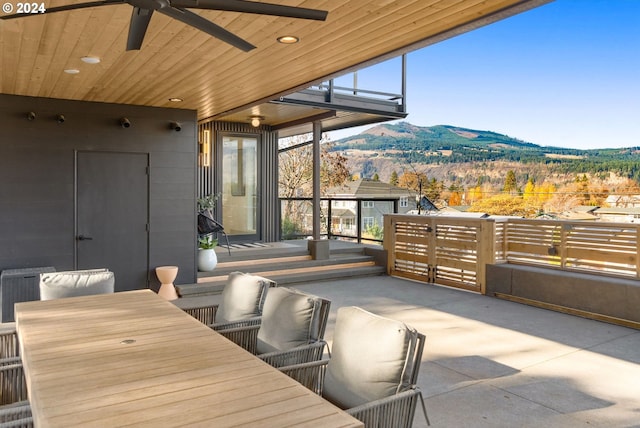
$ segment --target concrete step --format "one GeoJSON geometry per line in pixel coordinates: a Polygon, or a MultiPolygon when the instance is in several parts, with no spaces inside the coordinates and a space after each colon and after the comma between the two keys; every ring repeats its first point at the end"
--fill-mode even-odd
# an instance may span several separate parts
{"type": "Polygon", "coordinates": [[[220,246],[215,249],[219,263],[234,262],[238,262],[250,260],[258,260],[282,257],[287,257],[308,256],[310,252],[306,249],[298,246],[284,247],[283,248],[277,247],[264,248],[246,249],[239,250],[237,249],[231,249],[230,254],[226,248],[220,246]]]}
{"type": "Polygon", "coordinates": [[[342,254],[332,255],[330,259],[318,260],[313,260],[310,255],[304,255],[285,257],[268,258],[262,259],[219,262],[214,271],[210,272],[198,272],[198,282],[203,282],[208,280],[206,278],[227,275],[232,272],[237,271],[248,273],[254,273],[268,271],[277,271],[285,269],[293,269],[317,267],[374,261],[373,257],[359,253],[340,253],[342,254]]]}
{"type": "MultiPolygon", "coordinates": [[[[268,278],[277,282],[279,286],[302,283],[309,281],[314,281],[329,280],[338,278],[342,279],[352,277],[382,275],[386,273],[386,269],[381,266],[377,266],[373,260],[356,262],[322,265],[283,269],[273,270],[257,270],[250,272],[268,278]]],[[[175,285],[179,293],[182,297],[188,297],[201,296],[221,293],[228,276],[228,273],[215,276],[211,276],[200,278],[197,284],[175,285]]]]}

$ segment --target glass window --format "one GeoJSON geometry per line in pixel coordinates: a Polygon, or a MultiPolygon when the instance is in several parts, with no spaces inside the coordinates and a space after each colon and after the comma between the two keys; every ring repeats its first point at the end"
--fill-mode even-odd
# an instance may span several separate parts
{"type": "Polygon", "coordinates": [[[363,228],[366,229],[370,228],[374,226],[374,217],[363,217],[363,228]]]}

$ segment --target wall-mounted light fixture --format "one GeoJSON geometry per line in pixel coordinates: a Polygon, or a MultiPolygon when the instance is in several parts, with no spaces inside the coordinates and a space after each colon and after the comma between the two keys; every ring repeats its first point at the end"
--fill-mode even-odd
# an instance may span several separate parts
{"type": "Polygon", "coordinates": [[[209,129],[203,130],[203,135],[201,143],[200,164],[203,167],[210,167],[211,143],[211,134],[209,129]]]}
{"type": "Polygon", "coordinates": [[[170,122],[170,129],[171,129],[177,132],[180,132],[182,128],[180,123],[173,121],[175,122],[170,122]]]}
{"type": "Polygon", "coordinates": [[[63,114],[59,114],[56,116],[56,120],[58,124],[61,124],[65,122],[65,116],[63,114]]]}
{"type": "Polygon", "coordinates": [[[250,122],[253,127],[259,127],[262,120],[263,121],[265,119],[264,116],[263,116],[254,115],[249,117],[250,122]]]}
{"type": "Polygon", "coordinates": [[[131,123],[128,118],[124,117],[120,119],[120,124],[122,127],[123,128],[129,128],[131,125],[131,123]]]}
{"type": "Polygon", "coordinates": [[[36,116],[36,113],[31,111],[27,113],[27,118],[30,122],[31,121],[35,120],[36,116]]]}

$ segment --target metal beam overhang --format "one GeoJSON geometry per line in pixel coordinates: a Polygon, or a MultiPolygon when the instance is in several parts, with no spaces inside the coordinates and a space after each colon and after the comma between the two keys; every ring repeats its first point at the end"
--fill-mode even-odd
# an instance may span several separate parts
{"type": "Polygon", "coordinates": [[[293,127],[297,126],[302,125],[316,121],[321,121],[325,119],[335,117],[336,115],[336,111],[330,111],[319,114],[292,121],[279,124],[271,126],[271,129],[276,131],[279,130],[293,127]]]}

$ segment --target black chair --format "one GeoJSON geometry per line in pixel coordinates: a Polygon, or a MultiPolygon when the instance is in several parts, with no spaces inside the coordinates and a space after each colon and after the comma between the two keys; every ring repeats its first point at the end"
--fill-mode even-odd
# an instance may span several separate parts
{"type": "Polygon", "coordinates": [[[202,237],[216,233],[216,234],[221,233],[223,234],[226,240],[229,255],[231,255],[230,251],[230,247],[228,237],[224,230],[224,228],[221,223],[220,223],[214,219],[212,213],[208,210],[203,210],[198,213],[198,233],[200,237],[202,237]]]}

